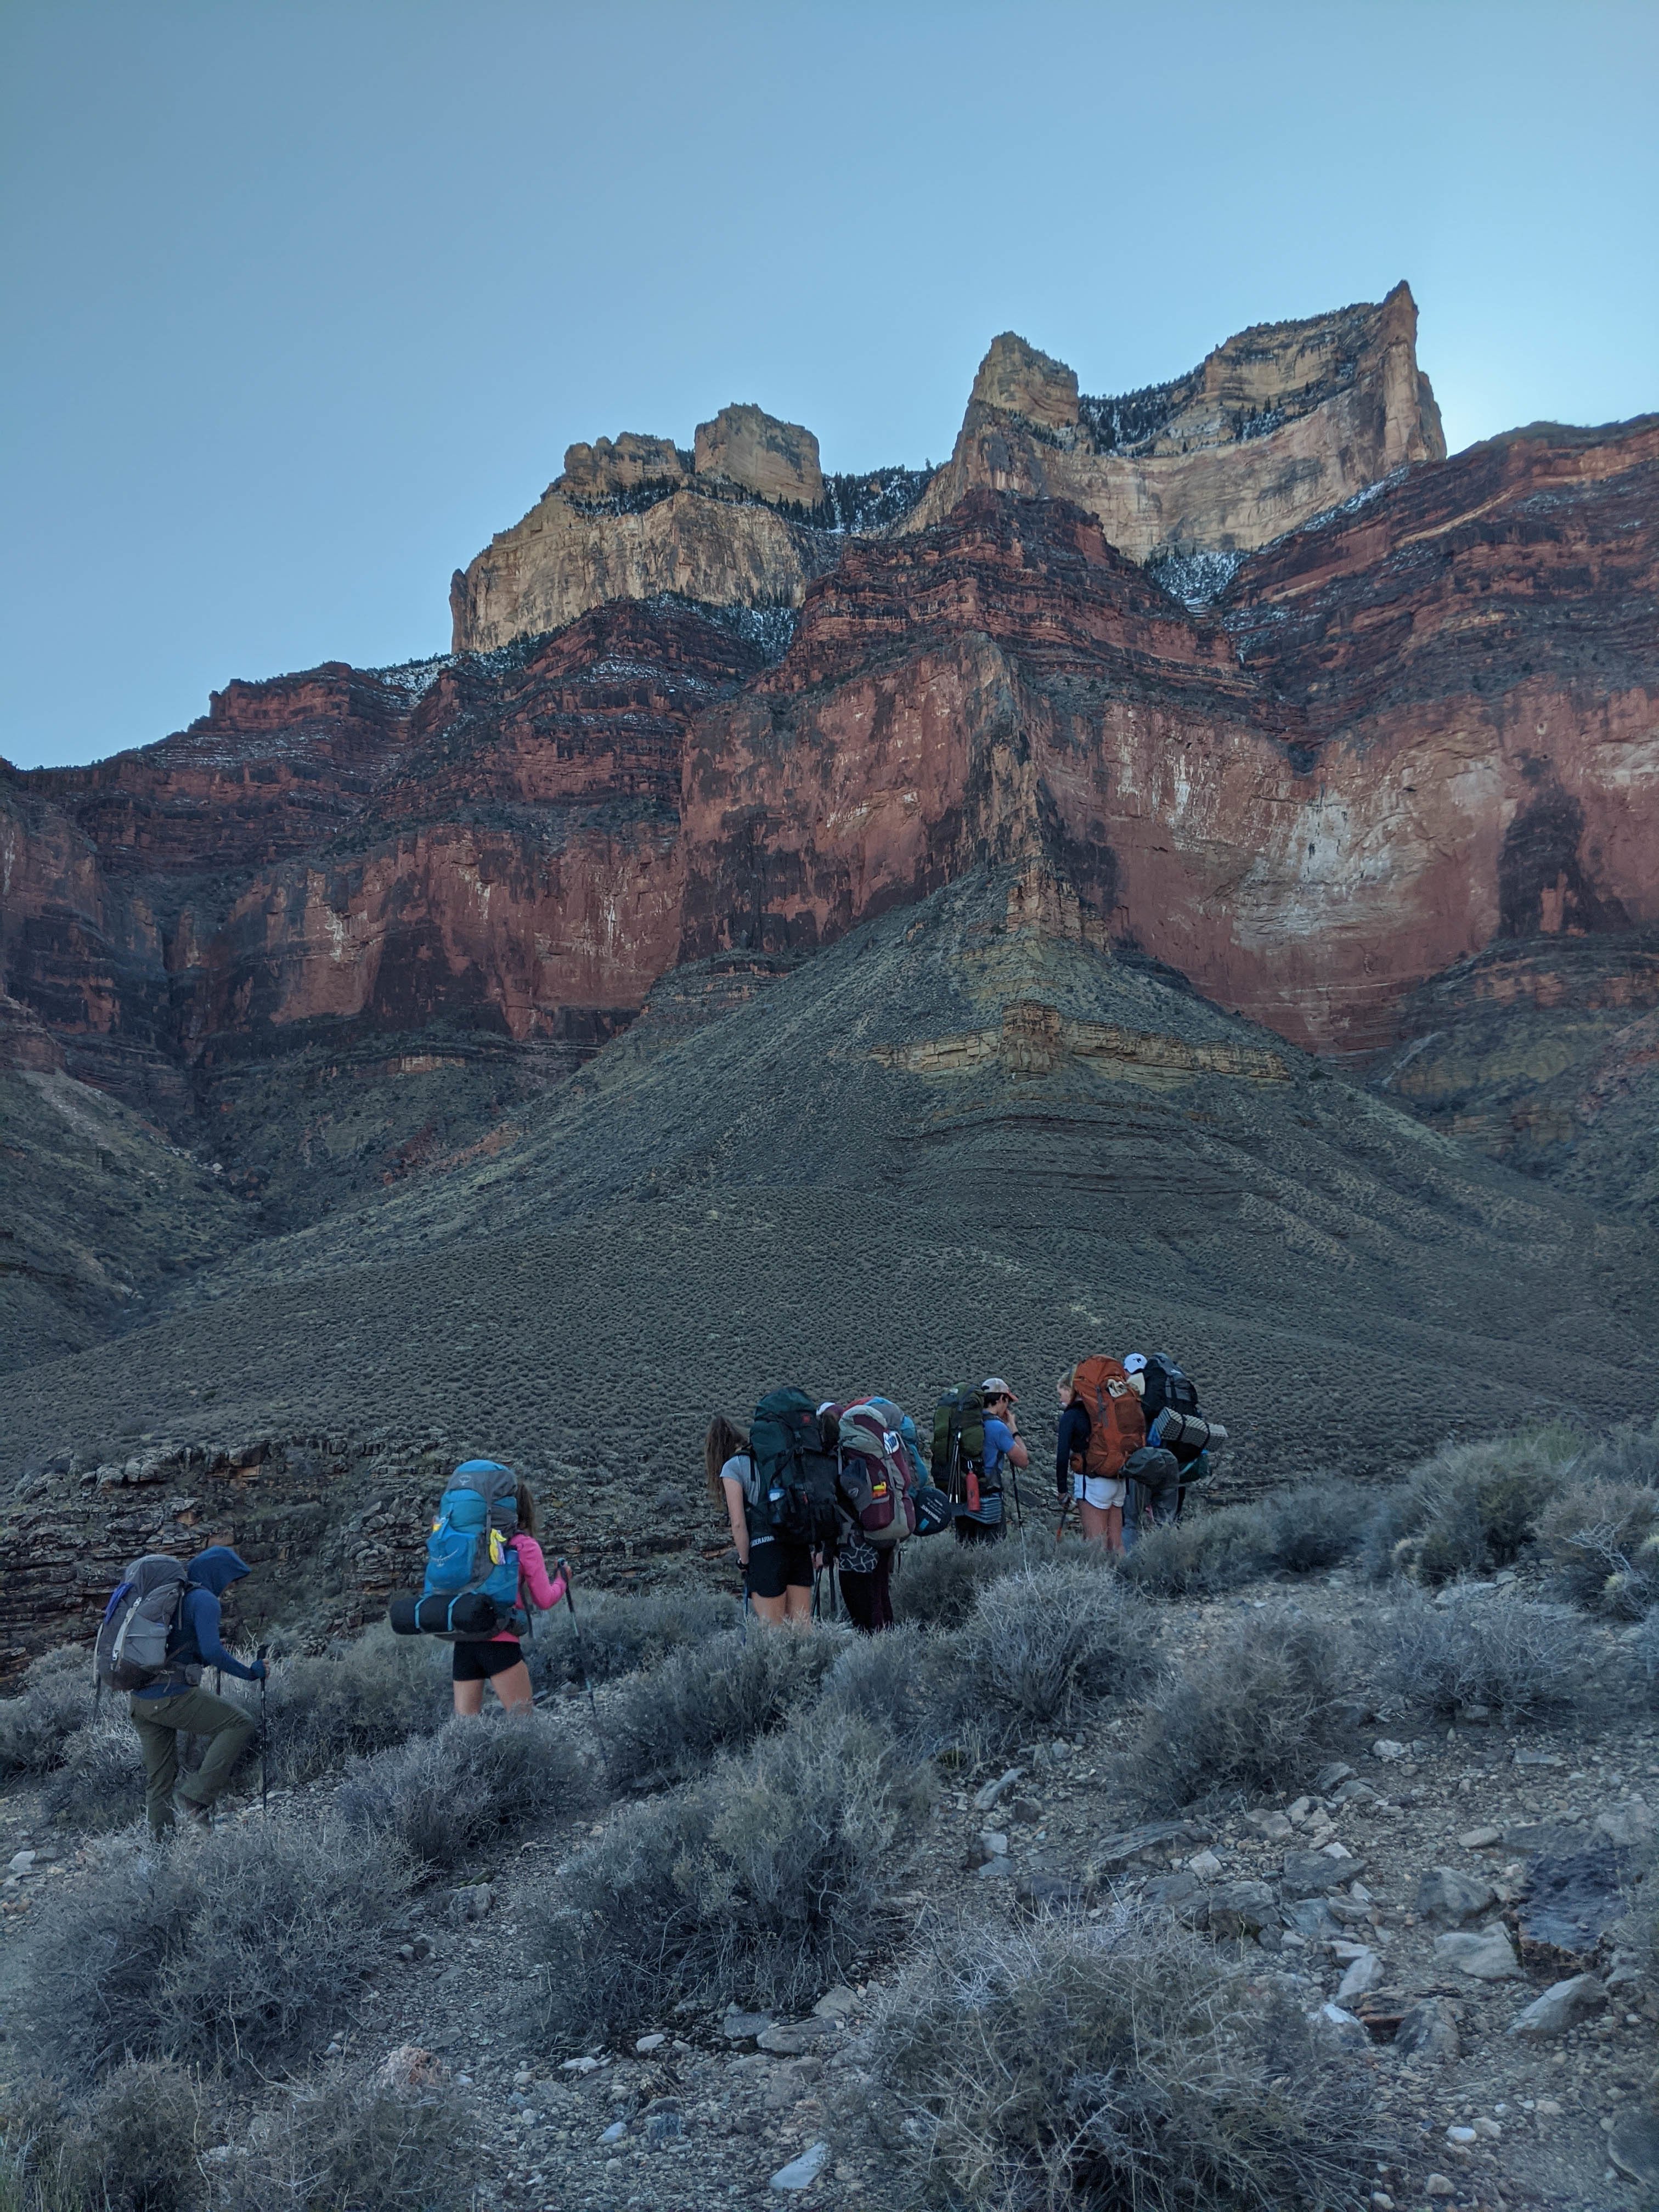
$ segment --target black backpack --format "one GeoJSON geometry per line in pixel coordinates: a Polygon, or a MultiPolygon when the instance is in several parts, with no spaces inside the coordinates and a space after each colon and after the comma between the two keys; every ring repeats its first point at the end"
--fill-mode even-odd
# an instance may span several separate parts
{"type": "Polygon", "coordinates": [[[1199,1413],[1199,1396],[1195,1384],[1167,1352],[1156,1352],[1146,1356],[1144,1372],[1145,1388],[1141,1402],[1148,1431],[1156,1417],[1167,1408],[1183,1414],[1199,1413]]]}
{"type": "Polygon", "coordinates": [[[786,1542],[834,1551],[838,1543],[843,1518],[837,1495],[837,1458],[835,1449],[827,1449],[815,1402],[799,1389],[784,1389],[770,1392],[757,1403],[750,1428],[750,1482],[746,1491],[751,1535],[770,1535],[786,1542]]]}

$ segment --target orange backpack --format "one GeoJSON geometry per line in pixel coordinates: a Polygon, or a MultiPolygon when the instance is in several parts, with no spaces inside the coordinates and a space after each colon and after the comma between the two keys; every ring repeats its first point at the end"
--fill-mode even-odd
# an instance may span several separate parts
{"type": "Polygon", "coordinates": [[[1073,1376],[1073,1390],[1088,1413],[1090,1427],[1085,1458],[1085,1474],[1091,1478],[1114,1480],[1119,1477],[1128,1457],[1145,1444],[1146,1429],[1140,1402],[1120,1360],[1107,1355],[1097,1355],[1079,1364],[1073,1376]]]}

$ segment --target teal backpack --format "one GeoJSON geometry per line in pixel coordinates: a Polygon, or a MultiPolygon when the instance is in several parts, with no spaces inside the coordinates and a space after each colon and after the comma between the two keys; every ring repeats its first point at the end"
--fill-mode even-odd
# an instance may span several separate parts
{"type": "Polygon", "coordinates": [[[511,1540],[517,1534],[516,1478],[510,1469],[493,1461],[472,1460],[458,1467],[441,1498],[428,1544],[425,1580],[417,1616],[420,1630],[453,1640],[486,1639],[503,1632],[522,1635],[530,1628],[528,1612],[520,1604],[520,1566],[511,1540]]]}

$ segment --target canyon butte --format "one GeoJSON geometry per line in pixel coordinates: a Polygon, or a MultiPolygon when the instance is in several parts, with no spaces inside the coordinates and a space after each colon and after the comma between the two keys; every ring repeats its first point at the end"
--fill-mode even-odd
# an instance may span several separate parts
{"type": "MultiPolygon", "coordinates": [[[[828,473],[811,430],[739,404],[675,439],[630,432],[569,447],[560,477],[453,580],[453,649],[422,664],[229,683],[189,730],[84,769],[0,772],[0,1325],[15,1404],[5,1469],[27,1492],[8,1542],[31,1559],[34,1511],[126,1553],[199,1521],[277,1547],[297,1523],[336,1530],[342,1619],[392,1570],[363,1568],[364,1528],[460,1442],[537,1457],[626,1526],[640,1480],[685,1482],[706,1413],[792,1373],[925,1396],[968,1366],[1059,1366],[1088,1334],[1170,1337],[1234,1418],[1239,1482],[1319,1465],[1376,1466],[1463,1423],[1652,1409],[1659,1042],[1659,416],[1592,429],[1537,423],[1449,457],[1404,284],[1381,303],[1241,332],[1174,382],[1105,398],[1012,332],[993,340],[945,465],[828,473]]],[[[21,1650],[82,1602],[102,1567],[38,1575],[21,1650]]]]}

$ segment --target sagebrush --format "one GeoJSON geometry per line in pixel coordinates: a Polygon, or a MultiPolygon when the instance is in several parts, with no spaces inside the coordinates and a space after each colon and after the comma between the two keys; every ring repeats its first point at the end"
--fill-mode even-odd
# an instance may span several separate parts
{"type": "Polygon", "coordinates": [[[131,1843],[106,1845],[95,1865],[57,1886],[40,1906],[28,1954],[30,2026],[38,2053],[82,2079],[133,2058],[222,2068],[231,2076],[252,2075],[308,2054],[353,2012],[361,1980],[384,1957],[389,1923],[402,1911],[416,1869],[389,1836],[366,1852],[360,1834],[307,1819],[276,1817],[181,1838],[166,1850],[131,1843]]]}
{"type": "Polygon", "coordinates": [[[1539,1516],[1583,1455],[1583,1440],[1565,1427],[1547,1426],[1471,1443],[1448,1444],[1413,1468],[1407,1480],[1380,1499],[1365,1534],[1364,1556],[1368,1570],[1377,1580],[1404,1572],[1431,1586],[1510,1565],[1528,1553],[1536,1540],[1539,1516]]]}
{"type": "Polygon", "coordinates": [[[740,1618],[737,1601],[698,1589],[662,1595],[629,1596],[582,1588],[572,1591],[574,1613],[566,1606],[538,1621],[534,1639],[526,1648],[526,1656],[536,1687],[580,1684],[584,1661],[589,1681],[596,1684],[659,1664],[669,1653],[726,1631],[740,1618]]]}
{"type": "Polygon", "coordinates": [[[386,1839],[401,1856],[427,1869],[452,1869],[490,1843],[592,1802],[596,1784],[591,1764],[556,1719],[532,1711],[480,1717],[452,1717],[440,1731],[374,1754],[349,1768],[335,1797],[336,1814],[347,1833],[386,1839]]]}
{"type": "Polygon", "coordinates": [[[59,1763],[44,1778],[40,1801],[47,1816],[87,1832],[121,1826],[141,1816],[144,1807],[145,1778],[137,1738],[123,1700],[105,1704],[95,1718],[90,1718],[64,1741],[59,1763]]]}
{"type": "Polygon", "coordinates": [[[1493,1595],[1471,1597],[1443,1607],[1419,1597],[1401,1604],[1384,1627],[1376,1666],[1377,1683],[1387,1695],[1448,1718],[1471,1706],[1497,1711],[1514,1721],[1573,1709],[1587,1685],[1581,1628],[1542,1607],[1493,1595]]]}
{"type": "Polygon", "coordinates": [[[1061,2205],[1105,2212],[1266,2212],[1365,2204],[1384,2146],[1376,2121],[1375,2093],[1363,2057],[1320,2046],[1300,2012],[1285,2000],[1262,2002],[1203,1944],[1158,1916],[1118,1910],[1098,1925],[1053,1919],[1022,1928],[975,1923],[940,1937],[880,2002],[863,2057],[889,2094],[845,2099],[844,2118],[933,2202],[1017,2212],[1051,2212],[1061,2205]]]}
{"type": "Polygon", "coordinates": [[[1589,1610],[1626,1620],[1639,1620],[1659,1598],[1659,1488],[1589,1474],[1562,1486],[1540,1514],[1537,1531],[1540,1550],[1553,1565],[1559,1591],[1589,1610]]]}
{"type": "Polygon", "coordinates": [[[521,1954],[536,1966],[532,2026],[558,2050],[652,2026],[679,2003],[802,2006],[850,1972],[860,1955],[891,1940],[902,1921],[895,1900],[920,1844],[919,1792],[926,1777],[897,1756],[891,1738],[845,1715],[827,1713],[768,1740],[746,1758],[723,1761],[702,1782],[620,1810],[520,1914],[521,1954]]]}
{"type": "Polygon", "coordinates": [[[473,2212],[479,2172],[479,2124],[467,2101],[447,2086],[404,2088],[356,2071],[289,2094],[276,2106],[258,2115],[239,2157],[231,2164],[224,2195],[214,2212],[473,2212]]]}
{"type": "MultiPolygon", "coordinates": [[[[453,1709],[449,1680],[450,1646],[423,1637],[399,1637],[381,1623],[356,1639],[319,1655],[289,1657],[273,1662],[265,1696],[270,1780],[291,1787],[343,1769],[349,1761],[441,1728],[453,1709]]],[[[237,1685],[240,1702],[258,1718],[261,1705],[257,1686],[237,1685]]]]}
{"type": "Polygon", "coordinates": [[[0,2205],[7,2212],[198,2212],[207,2195],[199,2160],[203,2116],[197,2087],[186,2071],[169,2064],[129,2062],[115,2069],[88,2093],[77,2096],[41,2078],[14,2087],[0,2113],[0,2205]]]}
{"type": "Polygon", "coordinates": [[[0,1699],[0,1777],[14,1773],[45,1774],[60,1764],[67,1741],[93,1717],[94,1680],[90,1650],[63,1645],[35,1659],[26,1670],[17,1694],[0,1699]]]}
{"type": "Polygon", "coordinates": [[[607,1771],[617,1786],[670,1783],[697,1772],[720,1751],[738,1749],[779,1727],[816,1695],[823,1676],[851,1639],[848,1632],[822,1628],[811,1635],[757,1621],[671,1653],[655,1669],[621,1683],[607,1704],[604,1729],[607,1771]]]}
{"type": "Polygon", "coordinates": [[[1133,1547],[1119,1563],[1126,1580],[1153,1595],[1168,1596],[1218,1595],[1274,1573],[1302,1574],[1329,1568],[1357,1556],[1376,1505],[1373,1495],[1347,1482],[1323,1478],[1304,1483],[1253,1504],[1187,1510],[1180,1522],[1143,1528],[1133,1547]]]}
{"type": "Polygon", "coordinates": [[[1133,1698],[1155,1671],[1158,1624],[1154,1608],[1097,1565],[1086,1563],[1007,1575],[984,1586],[954,1640],[956,1662],[952,1677],[952,1720],[986,1753],[1006,1749],[1041,1730],[1068,1730],[1087,1706],[1133,1698]]]}
{"type": "Polygon", "coordinates": [[[1200,1802],[1259,1796],[1296,1785],[1308,1778],[1340,1740],[1348,1718],[1338,1705],[1354,1668],[1347,1638],[1325,1624],[1287,1612],[1262,1613],[1237,1626],[1168,1678],[1148,1698],[1130,1770],[1132,1782],[1150,1808],[1174,1811],[1200,1802]]]}

